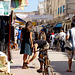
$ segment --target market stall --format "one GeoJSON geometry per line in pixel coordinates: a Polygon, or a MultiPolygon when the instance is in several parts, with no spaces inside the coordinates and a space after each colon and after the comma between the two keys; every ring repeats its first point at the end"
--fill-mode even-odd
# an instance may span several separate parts
{"type": "Polygon", "coordinates": [[[10,62],[8,62],[12,59],[9,57],[11,57],[10,52],[10,42],[11,28],[11,14],[10,1],[9,0],[7,1],[0,1],[0,71],[5,72],[9,72],[10,74],[10,69],[9,65],[10,67],[10,62]],[[3,65],[3,66],[2,67],[2,65],[3,65]]]}

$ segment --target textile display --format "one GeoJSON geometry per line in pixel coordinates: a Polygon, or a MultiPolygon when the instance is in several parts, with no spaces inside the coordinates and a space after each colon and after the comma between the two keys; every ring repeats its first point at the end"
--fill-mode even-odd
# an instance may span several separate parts
{"type": "Polygon", "coordinates": [[[24,10],[24,7],[28,5],[28,0],[11,0],[11,7],[13,8],[17,8],[14,10],[22,10],[20,9],[24,10]]]}

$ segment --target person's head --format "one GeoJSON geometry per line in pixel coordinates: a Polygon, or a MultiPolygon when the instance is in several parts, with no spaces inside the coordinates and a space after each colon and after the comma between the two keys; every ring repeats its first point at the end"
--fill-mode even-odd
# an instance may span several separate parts
{"type": "Polygon", "coordinates": [[[65,30],[62,28],[60,28],[60,32],[63,32],[65,30]]]}
{"type": "Polygon", "coordinates": [[[53,31],[51,34],[52,35],[54,35],[53,31]]]}
{"type": "Polygon", "coordinates": [[[41,33],[45,33],[44,30],[41,30],[41,33]]]}
{"type": "Polygon", "coordinates": [[[26,23],[26,27],[27,31],[31,31],[30,30],[32,27],[32,23],[33,22],[29,21],[26,23]]]}
{"type": "Polygon", "coordinates": [[[19,26],[19,29],[21,29],[21,26],[19,26]]]}
{"type": "Polygon", "coordinates": [[[49,49],[49,43],[47,41],[46,43],[43,47],[43,49],[49,49]]]}
{"type": "Polygon", "coordinates": [[[71,27],[75,27],[75,23],[73,21],[71,24],[71,27]]]}

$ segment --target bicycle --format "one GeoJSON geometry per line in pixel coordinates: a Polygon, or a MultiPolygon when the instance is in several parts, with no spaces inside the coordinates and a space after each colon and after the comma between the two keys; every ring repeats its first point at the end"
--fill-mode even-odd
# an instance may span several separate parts
{"type": "Polygon", "coordinates": [[[47,50],[49,49],[46,49],[42,50],[37,50],[42,52],[39,54],[39,56],[38,60],[42,62],[43,62],[43,64],[42,75],[53,75],[53,70],[51,64],[50,66],[50,61],[48,57],[48,53],[47,50]],[[40,57],[41,57],[41,58],[40,59],[40,57]]]}

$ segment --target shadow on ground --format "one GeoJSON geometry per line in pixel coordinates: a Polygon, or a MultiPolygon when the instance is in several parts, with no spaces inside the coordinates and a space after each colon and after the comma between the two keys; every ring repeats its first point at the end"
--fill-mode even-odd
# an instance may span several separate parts
{"type": "Polygon", "coordinates": [[[66,71],[68,68],[68,61],[52,61],[51,63],[53,70],[54,73],[56,73],[56,75],[75,75],[75,61],[73,61],[72,66],[72,72],[66,72],[66,71]]]}
{"type": "Polygon", "coordinates": [[[11,69],[22,69],[22,66],[10,66],[11,69]]]}

